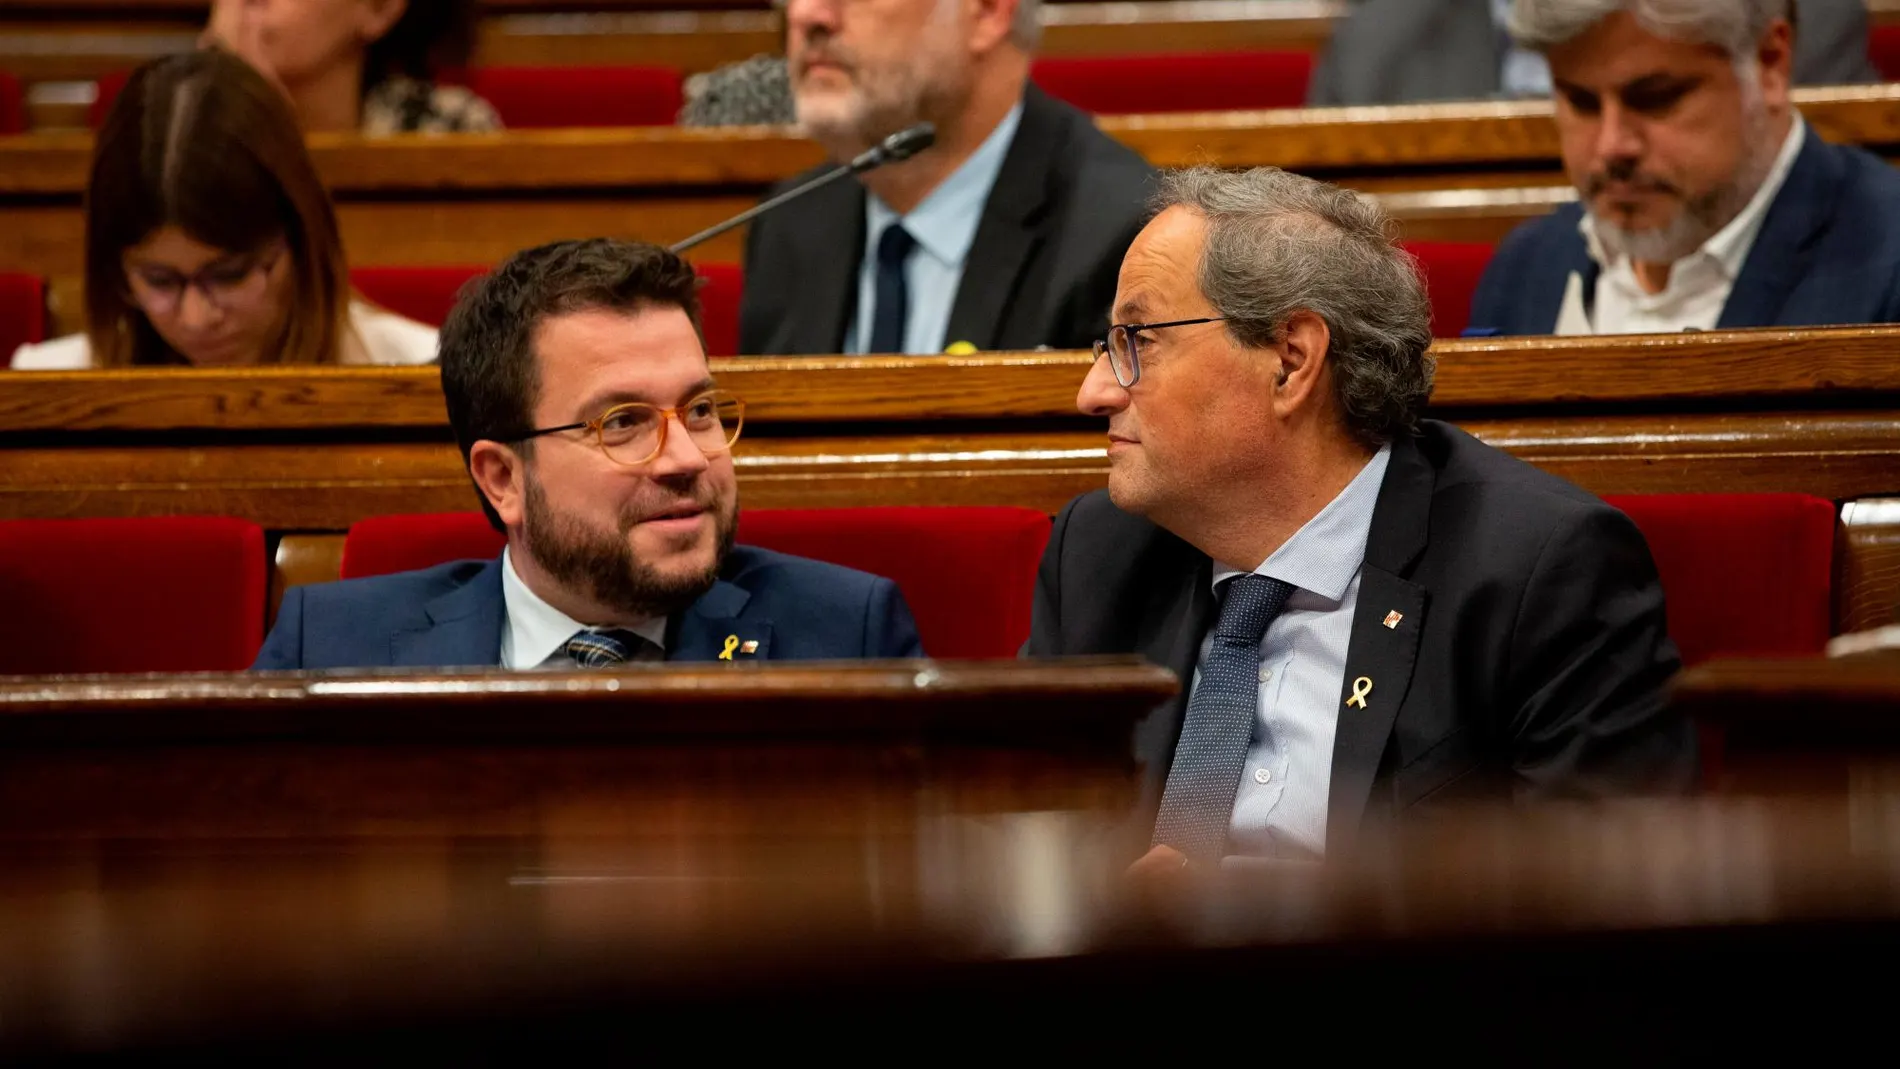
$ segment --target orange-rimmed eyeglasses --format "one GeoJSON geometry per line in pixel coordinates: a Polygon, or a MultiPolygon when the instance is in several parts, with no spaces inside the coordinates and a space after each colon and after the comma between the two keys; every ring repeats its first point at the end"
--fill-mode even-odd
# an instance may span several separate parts
{"type": "Polygon", "coordinates": [[[556,427],[536,429],[521,436],[520,440],[586,428],[594,433],[604,454],[612,461],[627,466],[639,466],[655,459],[664,449],[668,426],[676,420],[703,454],[727,452],[739,438],[743,423],[744,401],[729,392],[715,390],[701,394],[673,409],[636,402],[613,406],[594,419],[556,427]]]}

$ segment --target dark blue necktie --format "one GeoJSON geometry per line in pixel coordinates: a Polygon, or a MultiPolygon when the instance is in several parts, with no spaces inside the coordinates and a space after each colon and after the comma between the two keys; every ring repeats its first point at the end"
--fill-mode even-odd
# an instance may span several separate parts
{"type": "Polygon", "coordinates": [[[563,649],[576,664],[585,668],[610,667],[632,661],[654,661],[663,659],[659,647],[640,635],[623,630],[595,631],[583,630],[569,639],[563,649]]]}
{"type": "Polygon", "coordinates": [[[1281,580],[1250,574],[1226,582],[1225,596],[1211,644],[1189,703],[1159,808],[1153,843],[1170,845],[1195,861],[1217,861],[1224,853],[1236,793],[1258,713],[1260,645],[1267,628],[1284,607],[1294,587],[1281,580]]]}
{"type": "Polygon", "coordinates": [[[915,238],[899,223],[893,222],[886,227],[879,238],[876,256],[875,298],[872,327],[867,353],[904,353],[908,310],[908,289],[904,271],[908,257],[917,244],[915,238]]]}

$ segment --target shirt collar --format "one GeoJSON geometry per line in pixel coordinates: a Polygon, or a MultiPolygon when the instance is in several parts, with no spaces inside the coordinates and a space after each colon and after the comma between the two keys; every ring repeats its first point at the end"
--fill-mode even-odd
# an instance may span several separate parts
{"type": "MultiPolygon", "coordinates": [[[[1690,257],[1705,257],[1714,262],[1730,282],[1739,276],[1771,206],[1785,183],[1803,144],[1806,127],[1803,119],[1796,114],[1789,132],[1760,188],[1740,213],[1707,241],[1690,257]]],[[[1591,259],[1601,268],[1609,269],[1617,263],[1608,254],[1598,235],[1593,216],[1587,209],[1578,224],[1591,259]]]]}
{"type": "MultiPolygon", "coordinates": [[[[502,588],[506,621],[510,667],[528,668],[540,665],[554,655],[577,633],[584,630],[603,630],[581,624],[548,603],[522,581],[513,565],[511,547],[503,550],[502,588]]],[[[664,649],[666,620],[661,616],[628,629],[664,649]]]]}
{"type": "MultiPolygon", "coordinates": [[[[1339,602],[1362,565],[1379,492],[1389,462],[1391,446],[1384,445],[1336,497],[1254,570],[1254,574],[1275,578],[1334,602],[1339,602]]],[[[1223,581],[1247,573],[1230,565],[1215,562],[1213,580],[1216,591],[1223,581]]]]}
{"type": "MultiPolygon", "coordinates": [[[[951,268],[961,268],[974,241],[976,229],[1021,120],[1023,106],[1020,100],[981,144],[959,167],[900,221],[922,250],[951,268]]],[[[875,243],[886,226],[900,217],[873,194],[865,199],[868,241],[875,243]]]]}

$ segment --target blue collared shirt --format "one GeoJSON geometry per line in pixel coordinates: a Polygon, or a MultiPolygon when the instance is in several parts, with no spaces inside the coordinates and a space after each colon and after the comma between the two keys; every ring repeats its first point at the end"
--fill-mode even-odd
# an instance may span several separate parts
{"type": "Polygon", "coordinates": [[[955,340],[946,337],[951,313],[970,248],[983,212],[1021,120],[1022,106],[1019,102],[967,160],[907,215],[900,217],[873,194],[866,198],[866,245],[861,263],[856,313],[848,327],[843,348],[846,353],[862,353],[869,339],[875,312],[876,250],[885,227],[900,220],[917,242],[904,267],[909,298],[903,351],[908,354],[937,354],[955,340]]]}
{"type": "MultiPolygon", "coordinates": [[[[1236,796],[1228,842],[1229,855],[1311,861],[1323,857],[1335,732],[1362,569],[1376,502],[1390,458],[1390,445],[1378,451],[1342,491],[1257,568],[1254,573],[1279,579],[1296,587],[1279,616],[1268,627],[1260,647],[1259,706],[1249,751],[1236,796]]],[[[1245,572],[1216,561],[1213,576],[1214,587],[1245,572]]],[[[1197,687],[1212,635],[1203,642],[1194,678],[1197,687]]]]}

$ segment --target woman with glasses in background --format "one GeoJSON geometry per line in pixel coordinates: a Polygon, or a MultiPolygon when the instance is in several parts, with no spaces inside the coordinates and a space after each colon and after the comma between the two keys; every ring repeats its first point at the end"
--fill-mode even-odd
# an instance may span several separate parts
{"type": "Polygon", "coordinates": [[[11,366],[24,370],[141,366],[225,367],[282,364],[424,364],[435,358],[436,331],[352,298],[332,205],[308,155],[297,123],[284,96],[242,60],[217,49],[157,60],[134,71],[97,135],[86,202],[86,332],[17,350],[11,366]]]}

